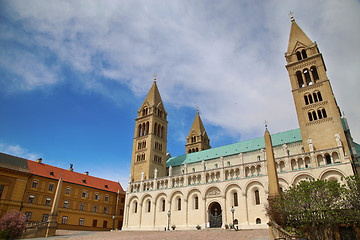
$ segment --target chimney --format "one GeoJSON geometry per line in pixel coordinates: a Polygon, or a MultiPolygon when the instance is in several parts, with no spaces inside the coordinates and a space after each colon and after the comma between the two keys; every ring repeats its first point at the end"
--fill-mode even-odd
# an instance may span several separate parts
{"type": "Polygon", "coordinates": [[[89,175],[89,172],[87,171],[83,173],[86,175],[89,175]]]}
{"type": "Polygon", "coordinates": [[[71,162],[70,165],[69,171],[73,172],[73,164],[71,162]]]}
{"type": "Polygon", "coordinates": [[[42,163],[42,158],[39,158],[35,161],[38,163],[42,163]]]}

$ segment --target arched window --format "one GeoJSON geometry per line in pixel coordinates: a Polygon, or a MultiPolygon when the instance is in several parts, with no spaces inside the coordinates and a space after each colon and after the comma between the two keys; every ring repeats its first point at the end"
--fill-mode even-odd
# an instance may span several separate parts
{"type": "Polygon", "coordinates": [[[181,198],[178,198],[177,203],[178,203],[177,210],[180,211],[181,211],[181,198]]]}
{"type": "Polygon", "coordinates": [[[314,91],[313,95],[314,101],[315,103],[319,101],[316,93],[314,91]]]}
{"type": "Polygon", "coordinates": [[[198,150],[200,149],[196,148],[196,152],[200,151],[198,150]]]}
{"type": "Polygon", "coordinates": [[[319,120],[320,119],[322,119],[323,118],[321,109],[318,109],[317,112],[319,120]]]}
{"type": "Polygon", "coordinates": [[[165,212],[165,199],[163,199],[162,202],[162,212],[165,212]]]}
{"type": "Polygon", "coordinates": [[[145,134],[148,135],[149,131],[149,122],[146,122],[146,129],[145,134]]]}
{"type": "Polygon", "coordinates": [[[256,205],[260,205],[260,201],[259,190],[255,190],[254,194],[255,196],[255,203],[256,205]]]}
{"type": "Polygon", "coordinates": [[[320,111],[322,111],[323,118],[327,118],[327,115],[325,109],[324,108],[320,111]]]}
{"type": "Polygon", "coordinates": [[[302,60],[302,57],[300,52],[298,51],[296,52],[297,58],[298,60],[302,60]]]}
{"type": "Polygon", "coordinates": [[[303,71],[304,77],[305,75],[305,79],[306,85],[311,85],[312,84],[310,74],[308,69],[304,69],[303,71]]]}
{"type": "Polygon", "coordinates": [[[328,165],[332,163],[331,158],[329,154],[326,154],[325,156],[326,164],[328,165]]]}
{"type": "Polygon", "coordinates": [[[233,197],[234,197],[234,201],[233,205],[236,206],[238,206],[238,197],[237,192],[234,192],[233,197]]]}
{"type": "Polygon", "coordinates": [[[299,71],[297,71],[296,74],[298,82],[298,84],[300,88],[304,87],[304,83],[302,75],[303,74],[299,71]]]}
{"type": "Polygon", "coordinates": [[[229,160],[227,163],[227,166],[231,166],[231,164],[229,160]]]}
{"type": "Polygon", "coordinates": [[[318,119],[315,111],[312,111],[313,119],[313,120],[317,120],[318,119]]]}
{"type": "Polygon", "coordinates": [[[190,150],[189,148],[188,153],[191,153],[191,149],[190,150]]]}
{"type": "Polygon", "coordinates": [[[141,124],[139,124],[138,127],[138,137],[140,137],[142,132],[141,128],[141,124]]]}
{"type": "Polygon", "coordinates": [[[261,156],[259,154],[257,157],[258,162],[259,161],[261,160],[261,156]]]}
{"type": "Polygon", "coordinates": [[[322,100],[322,96],[320,92],[321,91],[316,91],[315,93],[314,91],[314,95],[316,93],[318,100],[318,101],[322,101],[323,99],[322,100]]]}
{"type": "Polygon", "coordinates": [[[142,136],[145,136],[146,131],[146,127],[144,122],[142,125],[142,136]]]}
{"type": "Polygon", "coordinates": [[[151,210],[151,201],[149,199],[148,203],[148,207],[147,212],[150,212],[151,210]]]}
{"type": "Polygon", "coordinates": [[[309,103],[308,96],[306,95],[304,95],[305,104],[308,105],[309,103]]]}
{"type": "Polygon", "coordinates": [[[308,94],[309,104],[312,104],[313,103],[313,99],[311,94],[308,94]]]}
{"type": "Polygon", "coordinates": [[[192,168],[192,171],[195,172],[195,168],[192,168]]]}
{"type": "Polygon", "coordinates": [[[307,54],[305,49],[302,50],[302,55],[303,59],[306,59],[307,58],[307,54]]]}
{"type": "Polygon", "coordinates": [[[259,218],[256,219],[256,224],[261,224],[261,219],[259,218]]]}
{"type": "Polygon", "coordinates": [[[319,78],[317,70],[315,66],[313,66],[310,68],[310,72],[311,71],[314,82],[316,83],[317,80],[319,80],[319,78]]]}
{"type": "Polygon", "coordinates": [[[160,137],[163,138],[164,136],[164,127],[162,126],[161,128],[160,137]]]}
{"type": "Polygon", "coordinates": [[[199,200],[198,202],[198,197],[196,196],[194,200],[194,209],[198,209],[199,208],[198,204],[199,200]]]}
{"type": "Polygon", "coordinates": [[[135,200],[134,205],[134,213],[137,213],[137,202],[135,200]]]}
{"type": "Polygon", "coordinates": [[[157,123],[155,123],[154,128],[154,135],[157,135],[157,123]]]}
{"type": "Polygon", "coordinates": [[[308,113],[309,121],[313,121],[312,112],[310,110],[308,113]]]}

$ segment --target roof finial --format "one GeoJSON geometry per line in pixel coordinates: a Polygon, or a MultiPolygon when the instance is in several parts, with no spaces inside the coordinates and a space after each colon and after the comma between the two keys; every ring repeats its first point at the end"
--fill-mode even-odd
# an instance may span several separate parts
{"type": "Polygon", "coordinates": [[[288,15],[291,17],[291,21],[295,21],[294,17],[293,16],[294,12],[290,11],[288,15]]]}
{"type": "Polygon", "coordinates": [[[154,75],[154,82],[156,82],[156,72],[154,75]]]}
{"type": "Polygon", "coordinates": [[[199,107],[197,105],[197,114],[199,111],[199,107]]]}
{"type": "Polygon", "coordinates": [[[266,130],[267,130],[267,125],[268,127],[267,123],[268,123],[265,119],[265,122],[264,122],[266,130]]]}

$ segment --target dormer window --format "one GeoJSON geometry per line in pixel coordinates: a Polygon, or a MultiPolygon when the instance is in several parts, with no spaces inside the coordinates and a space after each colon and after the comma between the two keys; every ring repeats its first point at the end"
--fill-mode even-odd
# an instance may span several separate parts
{"type": "Polygon", "coordinates": [[[82,182],[85,183],[86,183],[86,179],[83,179],[82,182]]]}
{"type": "Polygon", "coordinates": [[[50,173],[51,176],[54,176],[54,172],[52,170],[50,173]]]}
{"type": "Polygon", "coordinates": [[[108,185],[104,185],[104,187],[108,189],[108,185]]]}

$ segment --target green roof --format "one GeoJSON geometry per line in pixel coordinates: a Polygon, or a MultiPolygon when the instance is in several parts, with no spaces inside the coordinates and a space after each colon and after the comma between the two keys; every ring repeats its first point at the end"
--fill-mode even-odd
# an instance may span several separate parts
{"type": "MultiPolygon", "coordinates": [[[[265,148],[265,143],[263,137],[259,137],[254,139],[232,144],[192,153],[169,158],[166,163],[167,167],[172,166],[176,166],[192,163],[199,162],[217,158],[221,156],[229,156],[241,153],[249,152],[265,148]]],[[[281,145],[285,143],[287,144],[302,141],[300,129],[295,129],[288,131],[279,133],[271,135],[272,139],[273,146],[277,146],[281,145]]]]}

